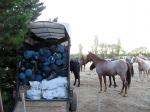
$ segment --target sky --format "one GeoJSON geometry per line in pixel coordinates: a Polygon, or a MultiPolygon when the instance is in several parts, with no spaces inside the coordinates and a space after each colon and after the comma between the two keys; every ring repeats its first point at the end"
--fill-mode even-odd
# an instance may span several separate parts
{"type": "Polygon", "coordinates": [[[130,51],[138,47],[146,47],[150,50],[150,0],[39,0],[45,3],[43,4],[47,7],[46,8],[42,13],[38,20],[43,21],[48,20],[52,18],[58,17],[58,22],[64,22],[69,24],[70,25],[71,35],[71,52],[72,54],[80,52],[79,51],[79,45],[80,43],[83,47],[83,53],[89,53],[87,52],[91,50],[91,46],[94,44],[94,39],[97,34],[99,41],[99,43],[105,43],[112,44],[117,43],[117,39],[120,38],[122,46],[126,51],[130,51]]]}

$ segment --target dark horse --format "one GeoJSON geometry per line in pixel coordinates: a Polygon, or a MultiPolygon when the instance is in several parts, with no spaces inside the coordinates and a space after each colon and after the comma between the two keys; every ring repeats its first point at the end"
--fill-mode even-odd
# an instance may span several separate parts
{"type": "Polygon", "coordinates": [[[82,72],[82,65],[84,68],[84,72],[85,70],[85,65],[86,65],[85,61],[85,57],[82,55],[80,59],[80,69],[82,72]]]}
{"type": "MultiPolygon", "coordinates": [[[[112,84],[111,77],[112,77],[114,82],[114,88],[117,87],[115,79],[115,74],[114,76],[109,76],[109,80],[110,82],[109,86],[110,88],[112,84]]],[[[92,63],[90,67],[90,70],[92,70],[96,67],[94,63],[92,63]]]]}
{"type": "Polygon", "coordinates": [[[127,58],[125,59],[128,64],[129,62],[130,72],[133,78],[134,75],[134,72],[133,63],[131,59],[127,58]]]}
{"type": "Polygon", "coordinates": [[[117,74],[118,75],[119,75],[122,81],[122,88],[120,94],[124,95],[122,96],[127,96],[128,92],[127,94],[127,90],[131,82],[131,75],[129,65],[125,60],[120,60],[108,61],[100,58],[96,55],[90,52],[89,53],[86,58],[86,63],[87,63],[91,61],[95,64],[96,68],[96,72],[97,72],[99,78],[100,88],[100,93],[102,90],[102,75],[104,79],[105,89],[104,91],[106,92],[107,90],[106,80],[106,76],[110,76],[110,75],[112,76],[117,74]],[[125,89],[125,93],[124,91],[125,89]]]}
{"type": "Polygon", "coordinates": [[[73,72],[75,79],[73,86],[74,85],[76,85],[76,81],[78,78],[78,88],[80,85],[80,65],[79,61],[75,59],[71,59],[70,62],[70,71],[73,72]]]}

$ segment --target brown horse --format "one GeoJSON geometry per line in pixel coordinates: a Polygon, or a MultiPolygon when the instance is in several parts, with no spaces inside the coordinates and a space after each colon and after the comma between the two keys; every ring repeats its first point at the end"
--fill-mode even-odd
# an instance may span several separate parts
{"type": "Polygon", "coordinates": [[[123,96],[127,96],[128,92],[127,94],[127,89],[129,86],[131,82],[131,75],[129,67],[129,66],[128,62],[127,64],[125,60],[120,60],[108,61],[100,58],[94,54],[90,52],[89,53],[86,58],[86,63],[91,62],[89,61],[93,61],[93,63],[94,63],[96,67],[96,71],[98,75],[99,79],[100,87],[100,93],[102,90],[102,75],[104,79],[105,89],[104,91],[106,92],[107,90],[106,79],[106,75],[108,76],[112,75],[111,76],[118,74],[120,77],[122,81],[122,88],[120,94],[123,94],[123,96]],[[124,91],[125,89],[125,93],[124,91]]]}
{"type": "MultiPolygon", "coordinates": [[[[118,86],[117,85],[115,79],[115,75],[111,76],[109,76],[109,80],[110,84],[109,82],[109,87],[111,87],[112,83],[111,78],[112,76],[114,83],[114,88],[118,86]]],[[[95,67],[96,67],[94,63],[92,63],[90,67],[91,72],[95,67]]]]}
{"type": "Polygon", "coordinates": [[[80,59],[80,69],[82,72],[82,65],[84,68],[84,72],[85,70],[86,62],[85,61],[85,57],[82,55],[80,59]]]}
{"type": "Polygon", "coordinates": [[[140,77],[142,77],[139,75],[144,74],[142,75],[146,74],[147,76],[147,80],[148,78],[148,76],[149,72],[148,72],[150,69],[150,61],[149,60],[145,60],[139,57],[133,57],[131,60],[132,63],[138,63],[139,77],[141,79],[140,77]]]}

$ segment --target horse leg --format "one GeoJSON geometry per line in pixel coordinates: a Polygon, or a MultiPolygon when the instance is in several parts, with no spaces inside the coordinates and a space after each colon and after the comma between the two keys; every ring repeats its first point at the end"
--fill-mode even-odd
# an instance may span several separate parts
{"type": "Polygon", "coordinates": [[[100,89],[99,94],[102,90],[102,75],[98,74],[100,86],[100,89]]]}
{"type": "Polygon", "coordinates": [[[80,87],[80,74],[78,77],[78,87],[80,87]]]}
{"type": "Polygon", "coordinates": [[[126,97],[128,96],[127,89],[127,81],[124,81],[125,93],[123,96],[126,97]]]}
{"type": "Polygon", "coordinates": [[[122,88],[120,93],[118,94],[123,94],[124,86],[124,81],[122,81],[122,88]]]}
{"type": "Polygon", "coordinates": [[[82,63],[80,67],[81,71],[82,73],[82,63]]]}
{"type": "Polygon", "coordinates": [[[103,75],[104,82],[105,86],[104,92],[108,91],[107,90],[106,77],[106,75],[103,75]]]}
{"type": "Polygon", "coordinates": [[[139,73],[139,78],[141,82],[141,74],[140,76],[141,72],[140,70],[139,73]]]}
{"type": "Polygon", "coordinates": [[[147,80],[149,77],[148,78],[149,73],[149,70],[147,70],[147,80]]]}
{"type": "Polygon", "coordinates": [[[148,82],[148,70],[146,70],[146,76],[148,82]]]}
{"type": "Polygon", "coordinates": [[[74,85],[75,87],[76,83],[77,78],[75,74],[74,73],[75,79],[73,86],[74,85]]]}
{"type": "Polygon", "coordinates": [[[127,82],[124,78],[124,81],[122,78],[122,88],[120,94],[124,96],[125,98],[127,95],[127,82]],[[125,93],[123,95],[124,90],[125,88],[125,93]]]}
{"type": "Polygon", "coordinates": [[[84,73],[85,71],[85,64],[84,66],[84,73]]]}
{"type": "Polygon", "coordinates": [[[117,85],[115,79],[115,75],[112,76],[114,83],[114,88],[118,86],[117,85]]]}
{"type": "Polygon", "coordinates": [[[110,82],[109,86],[110,88],[112,84],[111,80],[111,76],[109,76],[109,82],[110,82]]]}

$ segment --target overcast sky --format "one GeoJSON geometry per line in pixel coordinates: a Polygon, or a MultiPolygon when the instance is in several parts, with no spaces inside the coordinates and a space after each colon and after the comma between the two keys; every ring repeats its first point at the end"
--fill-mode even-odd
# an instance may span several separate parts
{"type": "Polygon", "coordinates": [[[129,51],[135,48],[143,46],[148,48],[149,50],[150,48],[150,0],[41,0],[39,1],[43,1],[46,8],[47,9],[43,10],[42,15],[37,19],[40,20],[49,20],[49,18],[59,17],[58,21],[61,22],[66,22],[70,24],[71,32],[71,42],[72,44],[71,49],[71,53],[75,53],[79,52],[78,47],[80,43],[82,44],[84,53],[86,53],[90,50],[94,40],[95,35],[97,35],[99,39],[99,42],[111,43],[115,43],[117,42],[117,38],[120,38],[122,45],[122,46],[125,50],[129,51]]]}

